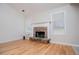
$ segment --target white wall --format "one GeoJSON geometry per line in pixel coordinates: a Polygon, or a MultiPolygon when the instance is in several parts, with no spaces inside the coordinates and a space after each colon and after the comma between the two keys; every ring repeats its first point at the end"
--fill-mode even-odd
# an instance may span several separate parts
{"type": "MultiPolygon", "coordinates": [[[[50,32],[51,36],[50,34],[51,39],[51,43],[56,43],[63,44],[76,45],[78,46],[79,44],[79,38],[78,33],[79,35],[79,29],[78,25],[79,19],[78,21],[79,17],[78,14],[79,16],[79,8],[75,6],[69,5],[59,8],[56,8],[56,9],[43,12],[39,13],[38,15],[34,15],[30,20],[29,18],[29,23],[31,20],[31,24],[34,23],[43,22],[47,22],[51,21],[52,22],[50,26],[50,32]],[[53,22],[54,18],[53,20],[53,14],[58,13],[60,12],[64,12],[64,16],[65,28],[65,34],[61,35],[54,35],[53,32],[53,22]]],[[[30,27],[33,26],[32,24],[30,27]]],[[[32,32],[31,30],[30,32],[32,32]]]]}
{"type": "MultiPolygon", "coordinates": [[[[74,6],[70,5],[69,5],[67,6],[64,8],[63,7],[64,14],[65,28],[65,34],[63,35],[53,35],[52,38],[53,40],[51,41],[55,43],[66,44],[75,46],[79,46],[79,29],[78,25],[79,19],[78,21],[79,17],[78,14],[79,16],[79,7],[74,6]]],[[[61,8],[61,10],[62,10],[62,9],[61,8]]]]}
{"type": "Polygon", "coordinates": [[[25,34],[27,39],[32,36],[32,20],[29,16],[29,18],[26,18],[25,23],[25,34]]]}
{"type": "Polygon", "coordinates": [[[24,16],[20,14],[7,4],[0,4],[0,43],[7,42],[9,41],[21,39],[23,35],[24,31],[24,18],[25,20],[24,16]]]}
{"type": "Polygon", "coordinates": [[[66,28],[66,34],[74,35],[78,35],[79,33],[78,27],[79,29],[78,25],[79,19],[78,21],[79,17],[79,7],[72,5],[71,5],[67,7],[65,12],[65,16],[66,28]]]}

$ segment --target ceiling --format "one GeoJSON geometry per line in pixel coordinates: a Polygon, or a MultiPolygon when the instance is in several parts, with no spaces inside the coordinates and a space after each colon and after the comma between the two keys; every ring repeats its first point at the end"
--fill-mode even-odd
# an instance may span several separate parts
{"type": "Polygon", "coordinates": [[[26,16],[29,16],[34,15],[38,13],[46,11],[60,7],[67,5],[67,3],[10,3],[9,5],[16,9],[18,11],[26,16]],[[21,11],[24,10],[24,12],[21,11]]]}

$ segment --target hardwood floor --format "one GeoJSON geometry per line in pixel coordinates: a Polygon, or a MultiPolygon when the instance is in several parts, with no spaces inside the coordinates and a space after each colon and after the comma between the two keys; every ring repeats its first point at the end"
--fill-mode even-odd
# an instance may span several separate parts
{"type": "Polygon", "coordinates": [[[75,53],[72,47],[63,45],[55,44],[47,44],[33,41],[27,40],[19,40],[15,41],[2,44],[0,44],[0,55],[71,55],[75,54],[75,53]]]}

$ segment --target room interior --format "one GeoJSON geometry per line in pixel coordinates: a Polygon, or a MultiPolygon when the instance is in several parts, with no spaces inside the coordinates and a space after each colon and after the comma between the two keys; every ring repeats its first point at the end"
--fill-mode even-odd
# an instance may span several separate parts
{"type": "Polygon", "coordinates": [[[79,4],[77,3],[0,3],[0,34],[1,32],[0,37],[0,55],[78,55],[79,53],[79,28],[78,24],[79,20],[78,21],[79,17],[79,4]]]}

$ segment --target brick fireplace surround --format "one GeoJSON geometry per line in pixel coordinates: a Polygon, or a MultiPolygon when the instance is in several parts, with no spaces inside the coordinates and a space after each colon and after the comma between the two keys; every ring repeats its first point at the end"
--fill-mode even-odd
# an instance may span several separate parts
{"type": "Polygon", "coordinates": [[[45,32],[45,38],[47,38],[47,27],[34,27],[33,30],[33,37],[35,37],[35,33],[38,32],[45,32]]]}
{"type": "Polygon", "coordinates": [[[33,30],[33,37],[30,37],[29,40],[34,41],[45,43],[50,43],[50,39],[48,39],[47,27],[34,27],[33,30]],[[44,32],[45,34],[44,33],[45,37],[44,38],[40,38],[36,37],[36,32],[44,32]]]}

